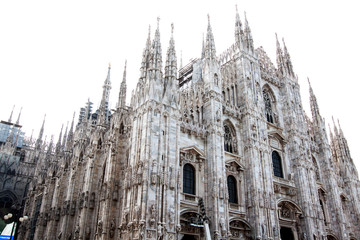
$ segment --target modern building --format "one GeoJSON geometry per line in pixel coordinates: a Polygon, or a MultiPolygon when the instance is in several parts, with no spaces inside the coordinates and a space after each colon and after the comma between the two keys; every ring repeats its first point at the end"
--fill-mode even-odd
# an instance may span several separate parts
{"type": "Polygon", "coordinates": [[[136,88],[132,93],[130,106],[126,104],[126,64],[116,109],[110,114],[107,105],[111,87],[109,66],[102,93],[102,100],[95,116],[92,112],[90,100],[82,110],[76,128],[73,120],[70,129],[60,136],[57,144],[43,145],[41,133],[34,147],[37,161],[34,180],[30,188],[24,212],[30,219],[21,224],[20,239],[133,239],[182,240],[197,239],[253,239],[314,240],[333,239],[360,240],[360,182],[345,137],[339,125],[335,124],[328,140],[325,123],[309,82],[310,93],[311,117],[304,114],[297,77],[285,42],[281,45],[277,39],[277,66],[273,64],[262,47],[254,49],[253,39],[248,21],[241,22],[240,17],[236,12],[234,44],[222,53],[217,55],[211,25],[209,21],[201,55],[178,70],[175,42],[171,35],[165,59],[163,63],[159,24],[152,40],[150,30],[140,65],[140,75],[136,88]]]}

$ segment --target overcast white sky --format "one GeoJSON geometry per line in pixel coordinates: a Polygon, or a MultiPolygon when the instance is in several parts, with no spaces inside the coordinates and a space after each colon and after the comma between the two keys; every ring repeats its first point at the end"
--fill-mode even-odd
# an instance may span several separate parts
{"type": "Polygon", "coordinates": [[[36,137],[46,113],[45,131],[49,138],[54,133],[56,142],[62,124],[71,121],[74,110],[77,122],[79,109],[90,98],[96,108],[99,104],[102,91],[102,85],[106,77],[108,62],[112,64],[111,77],[112,84],[111,107],[116,105],[125,59],[128,59],[128,97],[138,81],[142,51],[145,45],[149,23],[152,27],[152,38],[156,27],[156,18],[160,17],[160,29],[164,62],[170,35],[171,23],[175,25],[174,34],[178,58],[181,50],[184,65],[192,58],[199,57],[201,53],[202,37],[207,25],[207,16],[209,12],[218,55],[234,43],[235,4],[237,4],[243,22],[245,10],[253,35],[255,47],[263,46],[275,65],[275,31],[280,38],[284,37],[293,62],[294,70],[298,74],[304,109],[309,114],[307,77],[309,77],[318,100],[320,111],[327,123],[331,123],[331,116],[339,120],[350,147],[352,157],[360,170],[360,150],[358,137],[360,133],[359,92],[359,80],[358,70],[360,50],[360,38],[359,31],[360,15],[358,11],[357,1],[312,1],[308,0],[296,1],[207,1],[203,0],[159,1],[113,1],[109,0],[97,1],[92,0],[82,1],[66,0],[60,1],[19,0],[17,1],[0,1],[0,120],[8,120],[13,105],[15,105],[14,120],[22,106],[21,123],[28,136],[33,130],[36,137]]]}

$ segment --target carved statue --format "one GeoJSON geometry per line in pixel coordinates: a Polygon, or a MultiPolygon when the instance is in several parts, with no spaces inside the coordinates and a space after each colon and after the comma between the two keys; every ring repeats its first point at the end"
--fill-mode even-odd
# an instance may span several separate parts
{"type": "Polygon", "coordinates": [[[117,201],[118,199],[118,183],[115,183],[114,190],[112,195],[112,199],[113,201],[117,201]]]}
{"type": "Polygon", "coordinates": [[[142,180],[143,165],[142,162],[139,162],[137,172],[137,184],[141,184],[142,180]]]}
{"type": "Polygon", "coordinates": [[[79,201],[79,209],[82,209],[84,204],[85,193],[83,193],[85,192],[81,193],[79,201]]]}
{"type": "Polygon", "coordinates": [[[73,216],[75,215],[76,207],[76,200],[72,200],[72,202],[70,210],[70,215],[73,216]]]}
{"type": "Polygon", "coordinates": [[[88,239],[90,238],[91,230],[91,229],[88,225],[85,230],[85,238],[88,239]]]}
{"type": "Polygon", "coordinates": [[[115,218],[113,218],[110,223],[109,234],[110,238],[113,238],[115,235],[115,226],[116,226],[115,222],[115,218]]]}
{"type": "Polygon", "coordinates": [[[98,221],[97,227],[98,225],[98,234],[102,234],[103,230],[103,223],[101,219],[98,221]]]}
{"type": "Polygon", "coordinates": [[[221,216],[220,221],[219,223],[222,236],[225,236],[227,232],[225,223],[225,219],[222,217],[221,216]]]}
{"type": "Polygon", "coordinates": [[[222,179],[223,178],[219,178],[219,195],[220,199],[223,199],[224,197],[224,185],[222,179]]]}
{"type": "Polygon", "coordinates": [[[75,228],[74,236],[74,240],[78,240],[79,238],[80,231],[80,227],[78,223],[75,228]]]}
{"type": "Polygon", "coordinates": [[[70,231],[68,234],[67,232],[66,239],[67,240],[72,240],[72,234],[70,231]]]}
{"type": "Polygon", "coordinates": [[[89,208],[92,209],[94,208],[95,204],[95,192],[92,192],[90,197],[89,204],[89,208]]]}
{"type": "Polygon", "coordinates": [[[153,203],[150,207],[150,225],[153,227],[155,223],[156,213],[156,205],[154,204],[153,203]]]}
{"type": "Polygon", "coordinates": [[[304,240],[307,240],[307,234],[305,232],[302,234],[302,238],[300,239],[304,240]]]}
{"type": "Polygon", "coordinates": [[[55,212],[55,221],[59,221],[60,220],[60,216],[61,208],[58,207],[55,212]]]}
{"type": "Polygon", "coordinates": [[[89,193],[90,192],[86,191],[84,199],[84,207],[87,208],[88,207],[89,193]]]}
{"type": "Polygon", "coordinates": [[[157,237],[158,240],[162,239],[163,233],[163,228],[162,223],[159,222],[157,228],[158,239],[157,237]]]}

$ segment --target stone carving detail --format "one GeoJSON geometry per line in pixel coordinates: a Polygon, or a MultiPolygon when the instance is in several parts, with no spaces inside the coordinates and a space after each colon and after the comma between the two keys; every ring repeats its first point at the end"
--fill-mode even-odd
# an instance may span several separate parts
{"type": "Polygon", "coordinates": [[[114,189],[112,196],[112,199],[113,201],[117,201],[118,199],[118,191],[119,185],[120,184],[116,183],[115,182],[114,189]]]}
{"type": "Polygon", "coordinates": [[[97,224],[98,234],[102,234],[103,232],[103,221],[100,219],[97,224]]]}
{"type": "MultiPolygon", "coordinates": [[[[310,86],[311,118],[307,117],[302,107],[299,89],[300,80],[293,74],[290,56],[285,47],[277,43],[276,55],[277,67],[273,64],[263,48],[253,49],[253,42],[248,21],[242,22],[236,13],[235,43],[219,55],[215,53],[215,48],[210,21],[202,56],[179,69],[175,49],[175,40],[171,37],[165,59],[163,63],[159,27],[155,31],[155,37],[149,36],[140,67],[140,77],[131,97],[130,104],[126,104],[126,70],[121,85],[118,104],[110,110],[110,68],[102,89],[103,97],[97,110],[90,102],[80,111],[79,122],[72,125],[56,144],[42,139],[25,141],[20,150],[9,142],[0,145],[0,175],[4,172],[3,185],[17,194],[18,185],[29,186],[24,211],[31,219],[23,223],[21,239],[35,238],[40,239],[125,239],[174,240],[193,235],[195,239],[204,239],[204,220],[209,222],[211,239],[219,240],[232,239],[280,239],[280,226],[288,226],[299,234],[293,237],[303,240],[326,234],[326,229],[334,229],[332,234],[339,239],[345,236],[350,239],[359,235],[357,224],[360,218],[355,206],[359,206],[354,188],[359,182],[346,140],[339,125],[328,138],[316,99],[310,86]],[[339,193],[346,193],[349,200],[342,210],[339,193]],[[328,196],[320,196],[317,192],[320,187],[328,190],[328,196]],[[335,228],[340,219],[346,219],[346,225],[340,229],[335,228]],[[195,171],[183,171],[184,164],[191,164],[195,171]],[[280,153],[280,159],[272,159],[273,150],[280,153]],[[22,175],[29,180],[19,181],[22,175]],[[37,172],[37,177],[26,172],[37,172]],[[319,228],[314,232],[313,222],[319,228]],[[203,196],[204,208],[200,207],[203,196]]],[[[12,131],[20,129],[19,125],[12,122],[6,126],[12,131]]]]}
{"type": "Polygon", "coordinates": [[[290,219],[291,217],[291,210],[288,208],[284,206],[283,206],[280,211],[281,215],[281,217],[290,219]]]}
{"type": "Polygon", "coordinates": [[[75,228],[74,236],[74,240],[78,240],[79,239],[80,231],[80,227],[78,223],[75,228]]]}
{"type": "Polygon", "coordinates": [[[152,204],[150,207],[150,223],[149,223],[151,227],[154,227],[156,220],[156,213],[157,209],[155,204],[152,204]]]}
{"type": "Polygon", "coordinates": [[[109,230],[109,234],[110,238],[113,238],[115,235],[115,227],[116,223],[115,222],[115,218],[113,218],[110,222],[109,230]]]}
{"type": "Polygon", "coordinates": [[[57,207],[59,208],[56,208],[55,215],[55,221],[59,221],[60,219],[61,208],[57,207]]]}
{"type": "Polygon", "coordinates": [[[95,192],[92,192],[90,196],[89,204],[89,208],[92,209],[95,207],[95,192]]]}
{"type": "Polygon", "coordinates": [[[72,200],[71,206],[70,209],[70,215],[73,216],[75,215],[76,207],[77,200],[76,202],[76,200],[72,200]]]}

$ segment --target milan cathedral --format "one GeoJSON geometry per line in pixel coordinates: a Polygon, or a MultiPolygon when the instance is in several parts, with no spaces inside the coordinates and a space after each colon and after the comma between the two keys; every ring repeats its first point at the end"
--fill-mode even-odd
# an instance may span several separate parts
{"type": "Polygon", "coordinates": [[[285,41],[280,44],[276,35],[276,67],[262,47],[254,48],[251,30],[245,15],[243,22],[236,10],[234,43],[224,52],[217,55],[211,24],[209,19],[201,55],[178,69],[174,38],[172,33],[163,63],[160,37],[159,20],[153,38],[150,29],[143,52],[137,88],[132,92],[130,104],[126,103],[127,86],[125,65],[116,108],[109,110],[109,95],[111,88],[110,65],[103,86],[100,107],[94,111],[90,100],[80,112],[78,123],[73,122],[61,133],[57,142],[43,140],[44,123],[37,139],[25,152],[22,161],[34,164],[34,176],[28,190],[23,213],[30,218],[19,225],[18,239],[68,240],[72,239],[95,240],[121,239],[128,240],[196,240],[224,239],[324,240],[360,240],[360,184],[357,172],[341,127],[337,122],[326,132],[325,120],[321,115],[315,94],[309,82],[311,117],[307,116],[303,109],[298,81],[285,41]]]}

